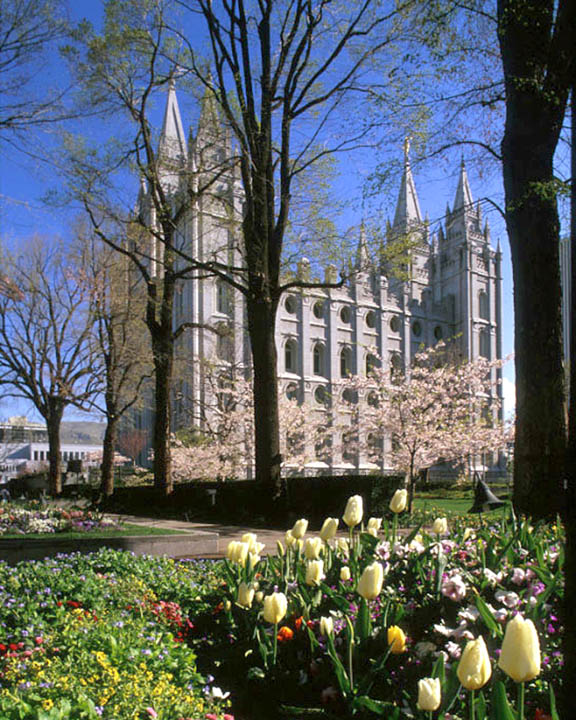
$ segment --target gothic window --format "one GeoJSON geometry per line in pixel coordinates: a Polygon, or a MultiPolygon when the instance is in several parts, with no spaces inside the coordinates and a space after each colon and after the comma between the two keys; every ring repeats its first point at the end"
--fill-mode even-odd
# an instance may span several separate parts
{"type": "Polygon", "coordinates": [[[289,314],[295,314],[296,312],[296,300],[294,296],[289,295],[286,299],[284,303],[284,306],[286,310],[289,314]]]}
{"type": "Polygon", "coordinates": [[[313,308],[313,312],[314,316],[318,319],[324,319],[325,305],[323,301],[318,301],[314,303],[313,308]]]}
{"type": "Polygon", "coordinates": [[[340,318],[342,322],[346,324],[350,324],[351,320],[351,312],[349,307],[347,306],[343,306],[340,312],[340,318]]]}
{"type": "Polygon", "coordinates": [[[341,350],[340,357],[340,374],[342,378],[348,377],[352,372],[352,352],[349,347],[345,347],[341,350]]]}
{"type": "Polygon", "coordinates": [[[485,320],[489,320],[489,312],[488,297],[485,291],[481,290],[478,295],[478,299],[479,317],[485,320]]]}
{"type": "Polygon", "coordinates": [[[321,343],[315,343],[313,350],[313,371],[314,375],[325,376],[325,346],[321,343]]]}
{"type": "Polygon", "coordinates": [[[298,363],[297,352],[298,348],[297,343],[295,339],[288,339],[285,344],[284,354],[285,358],[285,370],[288,372],[297,372],[298,368],[298,363]]]}
{"type": "Polygon", "coordinates": [[[217,306],[217,312],[223,314],[229,314],[230,310],[230,286],[226,282],[219,278],[216,282],[217,306]]]}
{"type": "Polygon", "coordinates": [[[482,329],[479,334],[479,356],[490,359],[490,338],[489,333],[487,329],[482,329]]]}
{"type": "Polygon", "coordinates": [[[233,344],[233,336],[231,328],[224,323],[219,323],[216,328],[217,335],[216,346],[216,352],[217,358],[226,362],[233,362],[233,353],[234,349],[233,344]]]}
{"type": "Polygon", "coordinates": [[[437,341],[440,341],[443,337],[443,332],[442,327],[439,325],[434,328],[434,336],[437,341]]]}
{"type": "Polygon", "coordinates": [[[365,370],[367,376],[371,375],[374,369],[378,367],[380,363],[378,359],[374,354],[368,353],[366,357],[365,370]]]}

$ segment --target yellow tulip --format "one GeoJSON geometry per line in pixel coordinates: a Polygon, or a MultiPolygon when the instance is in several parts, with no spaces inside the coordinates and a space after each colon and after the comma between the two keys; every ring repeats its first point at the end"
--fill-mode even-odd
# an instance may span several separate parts
{"type": "Polygon", "coordinates": [[[316,586],[324,579],[324,564],[322,560],[310,560],[307,564],[305,581],[307,585],[316,586]]]}
{"type": "Polygon", "coordinates": [[[290,548],[296,543],[296,539],[293,534],[291,530],[287,530],[285,534],[286,547],[290,548]]]}
{"type": "Polygon", "coordinates": [[[275,624],[280,622],[286,614],[287,610],[287,597],[282,593],[272,593],[271,595],[264,597],[263,616],[265,621],[275,624]]]}
{"type": "Polygon", "coordinates": [[[483,687],[491,677],[492,671],[490,660],[486,646],[483,637],[481,636],[474,640],[468,641],[460,659],[457,670],[457,675],[460,682],[465,689],[470,690],[477,690],[483,687]]]}
{"type": "Polygon", "coordinates": [[[528,681],[540,675],[540,648],[538,634],[532,621],[528,619],[523,619],[521,615],[517,615],[507,624],[498,663],[499,667],[517,683],[528,681]]]}
{"type": "Polygon", "coordinates": [[[367,527],[369,532],[371,529],[376,530],[377,533],[381,528],[382,522],[382,518],[378,518],[372,517],[368,520],[367,527]]]}
{"type": "Polygon", "coordinates": [[[403,630],[397,626],[389,626],[387,633],[387,640],[392,654],[400,654],[406,651],[406,636],[403,630]]]}
{"type": "Polygon", "coordinates": [[[442,534],[446,534],[448,531],[447,521],[445,517],[443,518],[436,518],[433,524],[432,528],[432,532],[439,535],[442,534]]]}
{"type": "Polygon", "coordinates": [[[305,543],[304,548],[304,555],[306,559],[312,560],[319,559],[320,555],[323,550],[323,541],[319,536],[314,538],[308,538],[305,543]]]}
{"type": "Polygon", "coordinates": [[[253,549],[257,542],[257,534],[250,532],[242,534],[241,541],[249,545],[249,552],[254,552],[254,549],[253,549]]]}
{"type": "Polygon", "coordinates": [[[296,521],[291,531],[293,537],[298,540],[302,538],[306,534],[308,527],[308,519],[301,519],[296,521]]]}
{"type": "Polygon", "coordinates": [[[327,636],[333,634],[333,621],[332,617],[328,616],[324,616],[320,618],[320,623],[319,630],[321,635],[326,637],[327,636]]]}
{"type": "Polygon", "coordinates": [[[254,600],[258,603],[262,603],[264,598],[264,595],[262,591],[258,591],[255,593],[254,600]]]}
{"type": "Polygon", "coordinates": [[[423,678],[418,681],[418,694],[417,707],[422,710],[432,712],[438,709],[441,703],[441,687],[439,678],[423,678]]]}
{"type": "Polygon", "coordinates": [[[373,600],[378,596],[382,588],[384,575],[384,572],[382,564],[375,562],[365,568],[358,582],[357,589],[358,593],[367,600],[373,600]]]}
{"type": "Polygon", "coordinates": [[[361,523],[363,516],[363,500],[361,495],[355,495],[348,499],[343,518],[344,521],[348,527],[353,527],[361,523]]]}
{"type": "Polygon", "coordinates": [[[243,567],[245,565],[249,550],[249,544],[244,542],[232,541],[228,545],[226,555],[227,559],[240,565],[243,567]]]}
{"type": "Polygon", "coordinates": [[[241,582],[238,587],[238,592],[237,601],[238,605],[249,609],[252,605],[255,593],[254,585],[245,582],[241,582]]]}
{"type": "Polygon", "coordinates": [[[329,517],[325,519],[325,520],[320,531],[320,536],[324,542],[327,542],[335,537],[336,533],[337,533],[339,521],[338,518],[333,518],[329,517]]]}
{"type": "Polygon", "coordinates": [[[407,505],[407,489],[397,489],[393,495],[389,505],[389,509],[394,513],[398,514],[404,511],[407,505]]]}
{"type": "Polygon", "coordinates": [[[350,568],[347,566],[342,566],[341,570],[340,571],[340,580],[343,582],[350,580],[351,575],[350,568]]]}

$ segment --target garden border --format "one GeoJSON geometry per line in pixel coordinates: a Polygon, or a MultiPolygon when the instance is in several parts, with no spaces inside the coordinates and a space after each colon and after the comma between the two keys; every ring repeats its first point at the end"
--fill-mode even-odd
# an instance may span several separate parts
{"type": "Polygon", "coordinates": [[[52,533],[45,538],[28,539],[24,536],[20,538],[0,538],[0,559],[12,565],[23,560],[40,560],[63,553],[68,554],[74,552],[89,553],[105,547],[133,552],[137,555],[166,555],[171,557],[204,556],[215,555],[218,551],[218,534],[214,532],[195,530],[184,533],[161,535],[137,535],[80,538],[74,539],[60,539],[52,533]]]}

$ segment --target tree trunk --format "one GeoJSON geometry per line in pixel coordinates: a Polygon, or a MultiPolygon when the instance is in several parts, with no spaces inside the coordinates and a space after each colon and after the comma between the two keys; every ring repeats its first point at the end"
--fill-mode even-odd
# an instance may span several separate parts
{"type": "Polygon", "coordinates": [[[49,470],[48,480],[49,486],[49,494],[56,497],[62,493],[60,438],[60,430],[63,413],[63,406],[55,398],[50,398],[49,403],[49,411],[46,418],[49,449],[48,447],[49,470]]]}
{"type": "Polygon", "coordinates": [[[114,412],[108,414],[108,418],[103,441],[103,452],[101,470],[101,480],[100,491],[107,496],[112,496],[114,489],[114,452],[115,452],[118,418],[114,412]]]}
{"type": "Polygon", "coordinates": [[[169,339],[164,332],[162,337],[154,339],[155,393],[155,406],[153,432],[154,464],[154,486],[167,495],[171,493],[173,489],[171,466],[170,436],[171,430],[171,389],[173,361],[172,332],[170,328],[169,339]]]}
{"type": "Polygon", "coordinates": [[[516,390],[516,428],[514,466],[514,504],[516,511],[537,517],[552,517],[560,508],[566,437],[564,410],[564,377],[562,365],[561,300],[559,261],[559,230],[553,160],[564,115],[566,98],[561,87],[547,88],[541,78],[536,79],[539,68],[536,48],[547,44],[549,2],[528,3],[518,0],[498,0],[499,34],[506,88],[506,123],[502,146],[507,228],[511,247],[514,287],[516,390]]]}
{"type": "Polygon", "coordinates": [[[281,463],[279,428],[277,368],[277,354],[274,329],[277,304],[260,298],[256,299],[248,298],[247,306],[253,365],[255,448],[255,478],[267,488],[267,495],[274,504],[278,504],[282,496],[281,463]]]}

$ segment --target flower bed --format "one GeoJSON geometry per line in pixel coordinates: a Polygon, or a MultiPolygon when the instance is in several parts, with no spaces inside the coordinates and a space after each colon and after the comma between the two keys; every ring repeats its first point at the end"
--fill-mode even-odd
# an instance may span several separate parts
{"type": "Polygon", "coordinates": [[[198,673],[195,650],[186,641],[193,628],[189,618],[205,610],[203,598],[219,582],[210,563],[177,564],[171,560],[134,556],[129,553],[104,550],[90,555],[62,556],[54,560],[21,563],[15,569],[0,563],[0,717],[15,719],[62,720],[69,718],[132,720],[157,717],[162,720],[225,718],[226,705],[221,692],[198,673]]]}
{"type": "Polygon", "coordinates": [[[32,501],[24,504],[14,503],[4,503],[0,505],[0,536],[9,535],[52,534],[70,532],[90,532],[96,530],[118,527],[116,523],[100,514],[90,511],[77,509],[69,510],[53,506],[45,506],[36,501],[32,501]]]}
{"type": "Polygon", "coordinates": [[[330,539],[329,523],[318,538],[306,538],[306,521],[300,521],[287,535],[287,547],[280,547],[277,556],[261,561],[257,539],[248,535],[242,543],[231,544],[226,564],[227,588],[212,600],[221,612],[196,619],[196,624],[213,642],[210,654],[222,683],[231,688],[239,716],[256,719],[260,717],[395,718],[413,717],[514,719],[524,706],[527,718],[556,718],[555,701],[562,662],[560,650],[563,541],[557,526],[532,527],[503,519],[475,530],[448,526],[444,520],[434,523],[431,532],[417,531],[397,540],[395,520],[382,528],[378,519],[361,526],[361,508],[352,508],[344,515],[351,527],[348,541],[330,539]]]}

